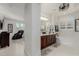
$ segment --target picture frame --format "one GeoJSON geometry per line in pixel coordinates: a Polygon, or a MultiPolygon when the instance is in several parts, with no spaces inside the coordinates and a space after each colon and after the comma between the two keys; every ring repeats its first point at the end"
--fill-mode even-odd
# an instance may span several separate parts
{"type": "Polygon", "coordinates": [[[61,23],[60,25],[60,29],[65,29],[65,27],[66,29],[65,24],[61,23]]]}
{"type": "Polygon", "coordinates": [[[79,19],[75,19],[75,32],[79,32],[79,19]]]}
{"type": "Polygon", "coordinates": [[[11,33],[13,32],[13,24],[8,24],[8,32],[11,33]]]}
{"type": "Polygon", "coordinates": [[[72,23],[68,23],[67,25],[67,29],[73,29],[73,24],[72,23]]]}

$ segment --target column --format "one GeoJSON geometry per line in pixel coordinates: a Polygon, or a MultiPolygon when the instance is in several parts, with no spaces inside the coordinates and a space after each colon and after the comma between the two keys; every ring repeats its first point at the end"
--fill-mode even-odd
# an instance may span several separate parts
{"type": "Polygon", "coordinates": [[[25,50],[24,48],[25,55],[32,56],[36,56],[41,55],[41,51],[40,42],[41,44],[40,39],[40,4],[38,3],[29,3],[25,5],[25,13],[24,11],[25,15],[24,13],[25,27],[25,50]]]}

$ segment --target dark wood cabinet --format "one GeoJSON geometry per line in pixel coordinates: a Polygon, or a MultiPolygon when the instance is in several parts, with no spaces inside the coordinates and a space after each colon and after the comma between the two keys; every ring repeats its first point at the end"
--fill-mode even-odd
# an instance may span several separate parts
{"type": "Polygon", "coordinates": [[[54,34],[50,35],[47,35],[41,36],[41,49],[46,48],[46,47],[55,43],[56,43],[56,35],[54,34]]]}
{"type": "Polygon", "coordinates": [[[41,46],[42,44],[41,48],[45,48],[47,39],[46,36],[43,36],[40,38],[44,40],[41,40],[41,46]]]}
{"type": "Polygon", "coordinates": [[[9,33],[5,32],[2,32],[0,35],[0,44],[1,48],[8,46],[9,46],[9,33]]]}

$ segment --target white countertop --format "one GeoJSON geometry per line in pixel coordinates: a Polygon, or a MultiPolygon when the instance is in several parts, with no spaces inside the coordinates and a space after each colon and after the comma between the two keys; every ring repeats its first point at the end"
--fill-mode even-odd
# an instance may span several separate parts
{"type": "Polygon", "coordinates": [[[45,34],[41,34],[41,36],[49,35],[56,34],[56,32],[54,33],[52,33],[48,34],[50,33],[45,34]]]}

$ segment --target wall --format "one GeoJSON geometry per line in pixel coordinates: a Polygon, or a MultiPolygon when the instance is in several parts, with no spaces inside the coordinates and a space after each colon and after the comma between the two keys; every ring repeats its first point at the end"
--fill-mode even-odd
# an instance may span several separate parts
{"type": "Polygon", "coordinates": [[[11,39],[14,34],[18,32],[18,30],[24,30],[24,27],[19,27],[18,29],[16,25],[17,23],[20,24],[24,24],[25,25],[23,21],[14,20],[9,18],[5,18],[3,25],[3,29],[1,31],[0,29],[1,33],[3,31],[8,31],[8,24],[13,24],[13,31],[10,35],[10,42],[11,44],[11,39]]]}
{"type": "Polygon", "coordinates": [[[79,11],[77,11],[75,12],[70,14],[62,15],[63,16],[52,15],[52,21],[51,19],[51,15],[49,15],[49,23],[52,23],[54,25],[59,25],[60,28],[60,24],[62,23],[66,25],[66,28],[64,29],[59,28],[60,31],[59,34],[59,36],[61,44],[68,45],[66,46],[77,48],[79,47],[79,32],[75,32],[75,28],[74,25],[75,27],[75,22],[74,22],[76,18],[79,18],[79,11]],[[71,23],[73,28],[71,29],[67,29],[67,25],[70,23],[71,23]]]}
{"type": "Polygon", "coordinates": [[[6,18],[4,24],[3,30],[0,30],[1,31],[7,31],[8,30],[7,27],[8,24],[13,24],[13,32],[10,37],[11,39],[14,34],[15,33],[20,29],[16,27],[16,23],[23,22],[24,20],[24,8],[25,6],[24,5],[26,4],[22,3],[18,3],[20,4],[14,3],[0,3],[0,20],[4,18],[5,17],[6,18]]]}
{"type": "MultiPolygon", "coordinates": [[[[60,17],[58,20],[59,27],[61,23],[64,23],[66,25],[66,29],[60,29],[60,30],[59,34],[60,32],[59,36],[60,34],[60,39],[61,43],[71,47],[75,47],[78,48],[79,46],[79,32],[75,32],[75,28],[74,25],[75,27],[75,22],[74,22],[76,17],[79,16],[79,14],[75,15],[77,14],[68,14],[70,15],[65,15],[60,17]],[[70,23],[71,23],[73,28],[71,29],[67,29],[67,24],[70,23]]],[[[77,13],[78,13],[78,12],[77,11],[77,13]]]]}
{"type": "Polygon", "coordinates": [[[9,19],[5,19],[4,21],[4,25],[3,29],[6,30],[8,30],[8,26],[7,28],[8,24],[13,24],[13,34],[17,32],[18,30],[23,29],[25,29],[23,27],[19,27],[18,29],[17,24],[24,24],[24,22],[22,21],[14,20],[7,18],[9,19]]]}

